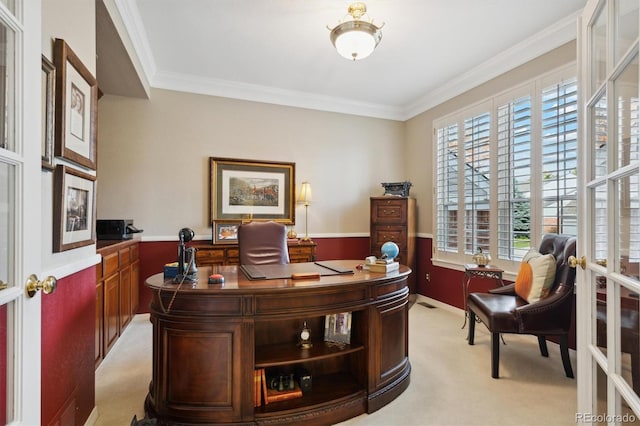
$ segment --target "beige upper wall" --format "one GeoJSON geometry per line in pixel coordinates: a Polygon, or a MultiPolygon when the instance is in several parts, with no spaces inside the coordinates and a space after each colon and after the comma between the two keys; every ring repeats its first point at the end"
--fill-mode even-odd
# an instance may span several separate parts
{"type": "MultiPolygon", "coordinates": [[[[58,38],[64,39],[86,67],[95,77],[96,63],[96,48],[95,2],[84,0],[58,0],[54,1],[42,1],[42,32],[41,53],[53,62],[53,39],[58,38]]],[[[42,202],[40,211],[42,236],[41,251],[43,275],[54,275],[59,279],[85,268],[96,263],[100,259],[96,255],[95,245],[91,245],[80,248],[59,253],[53,253],[52,247],[53,221],[53,173],[44,170],[41,175],[42,202]]],[[[56,163],[65,164],[89,173],[94,173],[79,166],[66,163],[61,159],[54,159],[56,163]]]]}
{"type": "MultiPolygon", "coordinates": [[[[143,229],[145,238],[176,238],[179,228],[190,227],[201,237],[211,235],[209,216],[209,157],[222,157],[296,163],[296,188],[303,181],[310,181],[313,191],[313,201],[309,209],[309,232],[312,236],[349,235],[369,235],[369,196],[383,194],[380,182],[406,181],[409,177],[404,167],[404,123],[378,119],[163,90],[153,89],[149,100],[105,95],[99,102],[98,181],[98,219],[131,218],[143,229]]],[[[304,207],[296,206],[296,232],[304,234],[304,207]]]]}
{"type": "Polygon", "coordinates": [[[58,0],[54,1],[42,1],[42,53],[52,61],[53,42],[54,38],[63,38],[93,75],[96,76],[96,42],[95,1],[79,0],[58,0]]]}
{"type": "MultiPolygon", "coordinates": [[[[309,209],[309,232],[314,236],[349,235],[369,235],[369,196],[382,194],[381,182],[412,181],[411,195],[417,200],[419,234],[426,236],[433,233],[432,215],[433,189],[433,120],[576,60],[576,47],[574,41],[448,101],[404,123],[400,122],[163,90],[153,89],[149,100],[112,96],[105,96],[99,102],[98,187],[98,219],[131,218],[143,229],[145,238],[177,238],[178,229],[191,226],[200,237],[211,235],[208,220],[209,156],[292,162],[296,162],[296,186],[306,180],[312,183],[314,200],[309,209]]],[[[296,232],[304,233],[304,207],[296,206],[296,232]]]]}
{"type": "Polygon", "coordinates": [[[451,99],[409,120],[405,124],[406,141],[405,146],[406,164],[413,182],[419,182],[417,197],[420,211],[418,223],[419,232],[423,234],[433,234],[433,212],[434,188],[433,171],[435,166],[433,146],[433,121],[523,83],[576,60],[576,45],[575,41],[566,44],[546,54],[491,80],[484,84],[451,99]]]}

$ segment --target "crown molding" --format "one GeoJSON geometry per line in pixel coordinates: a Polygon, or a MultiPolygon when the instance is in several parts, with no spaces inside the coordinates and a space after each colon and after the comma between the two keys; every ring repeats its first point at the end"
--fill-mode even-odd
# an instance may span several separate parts
{"type": "Polygon", "coordinates": [[[524,41],[504,51],[487,61],[423,95],[415,101],[403,107],[361,102],[349,99],[237,82],[227,80],[213,79],[177,73],[158,72],[148,41],[144,33],[141,19],[135,2],[124,0],[114,0],[150,85],[156,88],[280,105],[324,111],[400,121],[406,121],[454,97],[459,95],[562,45],[575,39],[577,30],[577,19],[582,12],[577,12],[557,22],[524,41]]]}
{"type": "Polygon", "coordinates": [[[403,108],[355,101],[350,99],[321,95],[307,92],[287,90],[266,86],[217,79],[207,78],[179,73],[158,72],[152,81],[152,86],[157,88],[236,99],[309,109],[401,121],[403,116],[403,108]]]}
{"type": "Polygon", "coordinates": [[[485,62],[432,91],[424,95],[415,102],[407,107],[403,116],[404,122],[450,99],[476,87],[496,77],[571,41],[576,39],[577,29],[577,19],[582,12],[577,12],[570,15],[522,42],[504,51],[485,62]]]}
{"type": "Polygon", "coordinates": [[[145,33],[143,29],[144,27],[136,3],[128,0],[112,0],[115,4],[116,9],[119,14],[128,36],[135,51],[136,56],[140,63],[147,82],[152,83],[153,77],[157,71],[155,60],[152,55],[152,51],[145,33]]]}

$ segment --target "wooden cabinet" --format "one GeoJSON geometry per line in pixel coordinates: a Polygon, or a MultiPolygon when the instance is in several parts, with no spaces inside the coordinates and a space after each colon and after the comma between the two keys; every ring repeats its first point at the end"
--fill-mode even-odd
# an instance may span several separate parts
{"type": "MultiPolygon", "coordinates": [[[[196,262],[197,266],[204,265],[235,265],[239,263],[239,252],[237,244],[215,244],[200,242],[196,242],[189,246],[196,248],[196,262]]],[[[288,250],[291,263],[298,263],[315,261],[316,255],[316,243],[295,240],[288,242],[288,250]]]]}
{"type": "MultiPolygon", "coordinates": [[[[357,270],[352,274],[325,275],[311,285],[289,285],[286,279],[250,281],[233,266],[214,266],[212,271],[223,274],[226,279],[224,286],[207,284],[206,275],[212,272],[207,268],[198,271],[199,279],[193,286],[185,286],[178,290],[158,273],[145,282],[153,291],[151,306],[151,321],[153,325],[153,372],[145,407],[146,413],[160,424],[334,424],[359,415],[376,411],[401,394],[409,385],[411,368],[408,355],[408,289],[406,280],[410,270],[405,267],[389,277],[357,270]],[[255,370],[265,369],[267,375],[293,372],[301,366],[312,376],[311,390],[298,398],[254,406],[255,370]],[[351,331],[349,344],[332,344],[324,341],[325,317],[340,312],[351,312],[351,331]],[[304,349],[298,346],[298,337],[304,321],[311,332],[312,347],[304,349]],[[164,310],[170,300],[175,300],[171,311],[164,310]]],[[[333,261],[335,267],[355,267],[359,260],[333,261]]]]}
{"type": "Polygon", "coordinates": [[[392,241],[399,246],[399,255],[397,259],[400,263],[409,266],[413,271],[408,280],[411,293],[415,293],[415,271],[416,267],[415,260],[415,199],[406,197],[371,197],[370,202],[370,253],[378,257],[381,255],[381,246],[388,241],[392,241]]]}
{"type": "Polygon", "coordinates": [[[139,302],[139,240],[128,240],[126,241],[99,241],[97,251],[102,257],[102,262],[96,266],[96,338],[95,363],[97,367],[107,354],[131,320],[137,311],[139,302]]]}

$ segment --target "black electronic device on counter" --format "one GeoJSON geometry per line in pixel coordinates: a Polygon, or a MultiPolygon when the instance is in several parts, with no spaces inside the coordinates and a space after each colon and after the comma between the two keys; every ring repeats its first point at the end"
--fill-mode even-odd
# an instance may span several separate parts
{"type": "Polygon", "coordinates": [[[97,240],[127,240],[132,238],[134,234],[143,232],[143,230],[135,227],[132,219],[111,219],[107,220],[101,219],[97,219],[96,224],[97,240]]]}

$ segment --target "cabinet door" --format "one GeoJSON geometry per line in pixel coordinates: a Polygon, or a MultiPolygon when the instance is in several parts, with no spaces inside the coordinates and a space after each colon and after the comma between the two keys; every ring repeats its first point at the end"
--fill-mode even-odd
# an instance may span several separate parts
{"type": "Polygon", "coordinates": [[[96,296],[95,301],[96,305],[95,326],[95,366],[97,367],[103,359],[104,338],[104,323],[103,319],[104,309],[104,281],[99,281],[96,285],[96,296]]]}
{"type": "Polygon", "coordinates": [[[374,349],[370,351],[372,355],[370,361],[371,368],[369,377],[373,380],[371,392],[377,390],[402,377],[409,365],[408,354],[408,301],[406,296],[375,307],[374,321],[376,321],[378,326],[369,328],[376,333],[372,338],[374,349]]]}
{"type": "MultiPolygon", "coordinates": [[[[154,346],[162,342],[162,347],[156,347],[152,387],[157,413],[162,417],[172,418],[179,422],[197,416],[202,423],[239,422],[242,418],[242,396],[248,394],[252,412],[253,404],[253,381],[247,390],[247,381],[243,379],[243,369],[254,362],[250,359],[243,359],[242,338],[242,321],[224,321],[210,320],[196,325],[190,320],[183,321],[177,317],[167,321],[158,320],[154,325],[154,346]]],[[[253,380],[253,368],[249,366],[251,376],[253,380]]]]}
{"type": "Polygon", "coordinates": [[[120,277],[120,292],[119,290],[120,302],[119,310],[120,316],[120,332],[122,332],[129,323],[131,319],[132,306],[131,305],[131,266],[129,265],[121,270],[119,275],[120,277]]]}
{"type": "Polygon", "coordinates": [[[138,259],[131,264],[131,315],[133,316],[138,313],[139,305],[139,273],[140,263],[138,259]]]}
{"type": "Polygon", "coordinates": [[[115,274],[104,281],[104,355],[106,355],[117,339],[118,335],[119,327],[119,275],[115,274]]]}

